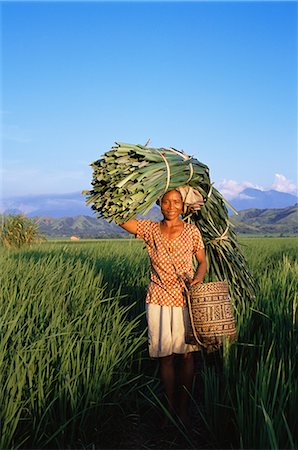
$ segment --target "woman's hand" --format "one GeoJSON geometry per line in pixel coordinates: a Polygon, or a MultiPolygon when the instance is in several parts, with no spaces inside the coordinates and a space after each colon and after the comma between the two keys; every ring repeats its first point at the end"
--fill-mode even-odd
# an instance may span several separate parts
{"type": "Polygon", "coordinates": [[[197,278],[195,277],[190,283],[189,281],[189,285],[192,286],[196,284],[202,283],[202,279],[201,278],[197,278]]]}
{"type": "Polygon", "coordinates": [[[184,273],[185,278],[185,282],[188,287],[189,287],[196,284],[201,283],[202,283],[202,278],[200,275],[199,277],[197,276],[192,279],[187,273],[184,273]]]}

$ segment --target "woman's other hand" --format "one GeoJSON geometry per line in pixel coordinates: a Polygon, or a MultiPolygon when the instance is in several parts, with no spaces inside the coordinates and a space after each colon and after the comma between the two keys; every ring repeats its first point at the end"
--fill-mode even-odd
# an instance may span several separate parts
{"type": "Polygon", "coordinates": [[[196,284],[201,283],[202,283],[202,282],[201,278],[195,277],[196,278],[192,278],[186,273],[184,273],[185,281],[186,285],[189,287],[196,284]]]}
{"type": "Polygon", "coordinates": [[[189,282],[189,285],[192,286],[196,284],[202,283],[202,280],[199,278],[194,278],[193,280],[189,282]]]}

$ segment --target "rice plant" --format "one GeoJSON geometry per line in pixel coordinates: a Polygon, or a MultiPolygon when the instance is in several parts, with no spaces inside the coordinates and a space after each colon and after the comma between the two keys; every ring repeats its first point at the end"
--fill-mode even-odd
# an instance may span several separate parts
{"type": "Polygon", "coordinates": [[[3,267],[1,279],[0,327],[1,331],[0,350],[0,389],[1,402],[0,421],[1,427],[0,448],[11,448],[76,447],[99,439],[114,415],[121,414],[121,405],[135,388],[139,376],[131,372],[134,354],[139,351],[145,339],[143,335],[136,332],[139,317],[127,321],[128,310],[134,305],[124,306],[119,290],[108,290],[100,270],[96,269],[94,262],[83,261],[61,249],[48,253],[35,250],[2,255],[3,267]]]}
{"type": "MultiPolygon", "coordinates": [[[[148,360],[146,349],[144,303],[149,274],[149,265],[143,243],[137,240],[115,241],[46,242],[31,248],[25,247],[12,252],[2,248],[0,252],[2,267],[0,285],[0,448],[102,448],[157,447],[150,438],[155,430],[146,429],[145,412],[154,403],[158,409],[160,390],[156,371],[158,366],[148,360]],[[141,445],[135,445],[129,429],[138,434],[141,445]],[[139,426],[134,428],[130,424],[138,420],[139,426]]],[[[296,239],[256,239],[240,239],[243,250],[257,281],[256,298],[237,313],[239,340],[216,355],[203,355],[202,372],[197,374],[196,387],[204,387],[198,399],[196,388],[192,394],[196,414],[204,425],[204,436],[208,448],[297,448],[297,407],[298,401],[297,370],[297,289],[298,271],[296,239]]],[[[167,440],[168,448],[177,448],[172,434],[167,440]]],[[[197,447],[188,438],[183,447],[197,447]]],[[[194,433],[200,431],[194,422],[194,433]]]]}
{"type": "Polygon", "coordinates": [[[234,448],[279,449],[283,448],[292,449],[297,447],[298,435],[297,431],[298,423],[296,409],[298,401],[297,377],[298,373],[297,360],[298,355],[297,344],[297,293],[298,283],[297,240],[293,239],[287,241],[261,240],[251,240],[248,251],[258,284],[258,291],[254,303],[247,305],[247,311],[238,317],[239,342],[225,349],[222,355],[222,370],[219,377],[215,372],[215,368],[206,359],[202,379],[205,397],[203,403],[196,405],[206,425],[212,444],[216,448],[234,448]],[[283,245],[291,242],[286,255],[283,245]],[[258,248],[264,246],[264,254],[258,248]]]}

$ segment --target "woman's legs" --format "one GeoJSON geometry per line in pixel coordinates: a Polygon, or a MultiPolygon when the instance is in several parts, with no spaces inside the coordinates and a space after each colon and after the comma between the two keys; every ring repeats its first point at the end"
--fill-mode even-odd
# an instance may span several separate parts
{"type": "Polygon", "coordinates": [[[175,391],[176,381],[174,363],[174,354],[163,357],[160,357],[160,374],[161,380],[163,384],[167,402],[168,410],[172,415],[175,414],[175,391]]]}
{"type": "Polygon", "coordinates": [[[193,381],[194,377],[194,361],[193,352],[190,352],[180,356],[181,361],[180,361],[179,386],[179,404],[178,406],[179,416],[182,422],[187,426],[190,424],[189,405],[190,407],[190,394],[192,390],[193,381]]]}
{"type": "Polygon", "coordinates": [[[178,367],[175,367],[174,355],[165,356],[160,358],[160,374],[164,389],[167,401],[167,409],[172,415],[177,413],[182,422],[187,426],[189,425],[190,421],[189,410],[190,402],[190,398],[189,394],[192,389],[194,374],[194,360],[193,353],[191,352],[181,355],[175,355],[175,356],[179,358],[179,363],[178,367]],[[178,401],[176,405],[176,400],[178,401]]]}
{"type": "Polygon", "coordinates": [[[194,373],[194,362],[193,351],[198,347],[185,344],[185,331],[189,318],[187,308],[163,306],[150,303],[146,305],[148,327],[149,349],[149,353],[151,357],[158,357],[160,365],[160,376],[163,386],[167,403],[167,408],[170,414],[177,414],[186,425],[189,421],[189,393],[192,389],[194,373]]]}

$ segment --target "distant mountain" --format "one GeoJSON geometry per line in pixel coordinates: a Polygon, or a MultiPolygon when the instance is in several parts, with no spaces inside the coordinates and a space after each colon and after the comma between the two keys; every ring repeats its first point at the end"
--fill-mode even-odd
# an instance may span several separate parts
{"type": "Polygon", "coordinates": [[[249,209],[240,211],[238,216],[234,215],[230,217],[230,221],[234,224],[236,233],[247,234],[291,234],[289,235],[298,234],[298,205],[285,208],[261,209],[249,209]]]}
{"type": "MultiPolygon", "coordinates": [[[[262,235],[267,234],[280,234],[289,235],[298,234],[298,205],[280,209],[252,209],[241,211],[238,216],[231,216],[230,219],[235,226],[235,232],[243,234],[258,234],[262,235]]],[[[103,219],[98,219],[88,216],[81,216],[58,218],[43,217],[34,218],[39,225],[40,231],[48,237],[68,237],[75,236],[83,238],[104,238],[127,237],[130,235],[119,226],[113,223],[109,223],[103,219]]],[[[144,217],[157,221],[161,219],[161,215],[158,208],[154,208],[144,217]]]]}
{"type": "MultiPolygon", "coordinates": [[[[131,236],[119,226],[114,223],[110,223],[101,218],[92,217],[83,215],[72,217],[55,218],[42,216],[32,217],[38,224],[41,233],[49,237],[67,237],[76,236],[82,238],[103,238],[126,237],[131,236]]],[[[159,208],[153,207],[149,213],[144,216],[139,217],[159,221],[162,217],[159,208]]]]}
{"type": "MultiPolygon", "coordinates": [[[[94,217],[94,213],[91,207],[87,207],[85,203],[85,197],[79,192],[64,194],[35,195],[4,198],[2,201],[1,212],[7,213],[14,212],[21,212],[30,217],[37,216],[47,216],[57,218],[82,215],[94,217]]],[[[266,191],[257,190],[257,189],[248,188],[243,191],[235,198],[230,201],[231,205],[238,211],[245,209],[254,208],[266,209],[267,208],[283,208],[297,204],[297,197],[291,194],[279,192],[274,190],[266,191]]]]}
{"type": "Polygon", "coordinates": [[[259,209],[276,208],[283,208],[297,204],[297,196],[287,193],[280,192],[275,190],[262,191],[257,189],[251,188],[246,188],[236,197],[230,201],[231,205],[238,211],[245,209],[255,208],[259,209]]]}
{"type": "Polygon", "coordinates": [[[105,238],[124,237],[128,237],[128,233],[120,227],[114,223],[109,223],[103,219],[97,219],[93,217],[81,215],[79,216],[58,218],[54,218],[42,216],[33,218],[38,224],[41,233],[48,237],[69,237],[74,236],[82,238],[105,238]]]}

